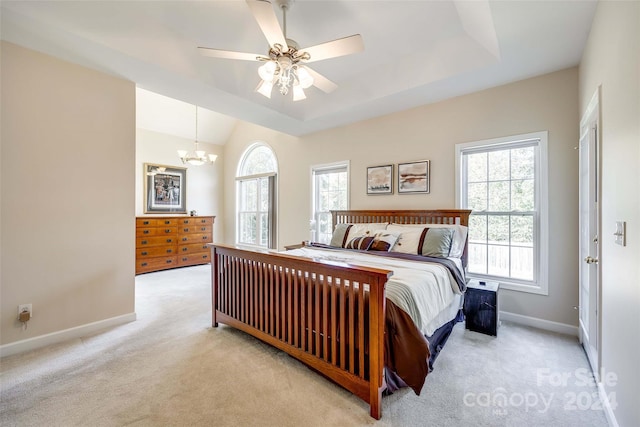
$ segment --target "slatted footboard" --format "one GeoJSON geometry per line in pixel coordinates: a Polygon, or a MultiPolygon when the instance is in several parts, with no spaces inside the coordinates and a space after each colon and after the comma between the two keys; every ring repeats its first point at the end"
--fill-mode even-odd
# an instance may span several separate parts
{"type": "Polygon", "coordinates": [[[222,245],[212,245],[212,323],[215,328],[220,322],[232,326],[288,353],[369,403],[371,416],[380,420],[383,384],[384,351],[384,320],[385,306],[384,287],[391,271],[309,260],[283,254],[250,251],[222,245]]]}

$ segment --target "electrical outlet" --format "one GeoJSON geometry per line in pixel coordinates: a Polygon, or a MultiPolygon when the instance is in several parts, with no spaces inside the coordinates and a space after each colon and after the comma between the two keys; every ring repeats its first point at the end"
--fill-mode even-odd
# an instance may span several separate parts
{"type": "Polygon", "coordinates": [[[29,312],[31,318],[33,317],[33,313],[32,304],[23,304],[18,306],[18,316],[25,311],[29,312]]]}

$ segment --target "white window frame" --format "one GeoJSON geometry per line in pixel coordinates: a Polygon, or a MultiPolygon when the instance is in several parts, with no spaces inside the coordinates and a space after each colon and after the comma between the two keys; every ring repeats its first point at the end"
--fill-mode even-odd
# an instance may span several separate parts
{"type": "MultiPolygon", "coordinates": [[[[235,209],[235,241],[237,246],[251,248],[274,249],[278,247],[277,216],[279,202],[278,191],[278,167],[279,163],[275,152],[269,144],[262,142],[257,142],[250,145],[243,153],[238,164],[236,172],[236,189],[235,194],[236,198],[235,209]],[[273,211],[270,216],[269,222],[274,229],[269,232],[273,234],[271,245],[263,245],[240,242],[240,219],[239,221],[241,200],[240,193],[240,186],[242,181],[257,180],[270,177],[274,177],[275,181],[273,191],[276,193],[271,196],[274,200],[273,211]],[[243,166],[249,154],[260,146],[267,147],[271,152],[275,161],[275,172],[271,172],[251,175],[242,175],[243,166]]],[[[260,236],[261,230],[260,222],[258,220],[257,225],[256,236],[260,236]]]]}
{"type": "Polygon", "coordinates": [[[468,277],[500,282],[501,288],[548,296],[549,285],[548,274],[549,236],[548,193],[548,131],[530,133],[458,144],[455,145],[456,207],[466,209],[466,187],[463,188],[463,183],[466,183],[466,172],[463,168],[463,154],[473,151],[493,150],[502,148],[507,149],[518,145],[525,141],[538,140],[537,162],[535,173],[535,194],[534,233],[534,281],[528,283],[513,279],[468,273],[468,277]]]}
{"type": "Polygon", "coordinates": [[[310,231],[310,237],[311,241],[316,241],[317,237],[317,226],[316,221],[318,200],[317,202],[318,195],[316,183],[316,176],[318,172],[325,172],[329,170],[346,168],[347,178],[347,186],[346,190],[347,204],[347,209],[349,209],[350,203],[350,161],[342,161],[316,165],[312,165],[310,169],[311,195],[311,208],[310,231]]]}

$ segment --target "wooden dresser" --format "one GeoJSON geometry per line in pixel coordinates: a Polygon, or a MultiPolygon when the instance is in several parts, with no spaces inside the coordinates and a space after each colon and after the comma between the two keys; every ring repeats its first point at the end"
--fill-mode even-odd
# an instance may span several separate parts
{"type": "Polygon", "coordinates": [[[214,216],[169,216],[165,217],[136,217],[136,274],[162,270],[178,267],[210,263],[210,249],[207,244],[213,242],[213,232],[214,216]]]}

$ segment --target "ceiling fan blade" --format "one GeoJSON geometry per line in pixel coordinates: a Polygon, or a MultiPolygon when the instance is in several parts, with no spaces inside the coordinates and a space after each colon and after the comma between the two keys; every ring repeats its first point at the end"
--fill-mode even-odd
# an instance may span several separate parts
{"type": "Polygon", "coordinates": [[[310,55],[310,59],[304,62],[313,62],[347,55],[359,52],[364,50],[364,45],[363,40],[360,34],[350,36],[302,49],[300,49],[300,52],[305,52],[310,55]]]}
{"type": "Polygon", "coordinates": [[[307,70],[313,79],[313,85],[319,89],[326,93],[330,93],[334,91],[338,87],[336,84],[317,72],[307,66],[303,67],[307,70]]]}
{"type": "Polygon", "coordinates": [[[214,57],[215,58],[231,59],[240,60],[257,61],[269,59],[262,56],[264,55],[231,51],[210,48],[202,47],[198,47],[199,52],[204,56],[214,57]]]}
{"type": "Polygon", "coordinates": [[[276,44],[281,44],[283,51],[288,51],[288,46],[286,40],[274,10],[270,2],[263,0],[246,0],[246,1],[252,12],[257,22],[265,36],[271,48],[276,44]]]}

